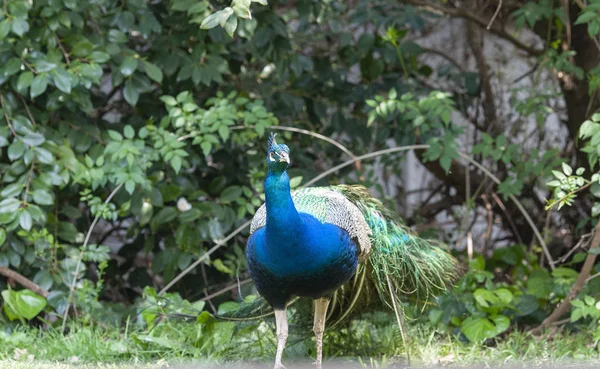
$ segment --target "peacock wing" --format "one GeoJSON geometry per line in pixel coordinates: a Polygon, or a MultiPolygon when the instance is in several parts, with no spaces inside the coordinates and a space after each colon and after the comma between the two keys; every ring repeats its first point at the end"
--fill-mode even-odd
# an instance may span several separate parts
{"type": "MultiPolygon", "coordinates": [[[[311,215],[323,223],[329,223],[337,226],[347,231],[352,238],[357,240],[362,255],[367,255],[371,248],[371,230],[368,225],[363,214],[356,205],[335,187],[310,187],[292,191],[292,198],[295,206],[298,212],[303,212],[311,215]]],[[[250,233],[252,233],[266,224],[266,206],[263,204],[256,213],[252,221],[251,226],[250,233]]]]}

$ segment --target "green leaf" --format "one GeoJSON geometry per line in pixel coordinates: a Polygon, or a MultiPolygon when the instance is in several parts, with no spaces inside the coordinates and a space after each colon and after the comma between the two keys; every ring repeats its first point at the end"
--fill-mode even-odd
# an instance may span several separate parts
{"type": "Polygon", "coordinates": [[[2,228],[0,228],[0,246],[2,246],[6,240],[7,236],[6,231],[2,228]]]}
{"type": "Polygon", "coordinates": [[[510,324],[510,320],[506,317],[502,315],[494,316],[491,321],[487,318],[483,317],[469,317],[463,321],[460,328],[462,333],[472,342],[479,342],[494,337],[507,330],[510,324]]]}
{"type": "Polygon", "coordinates": [[[44,74],[37,74],[39,75],[35,76],[31,84],[30,93],[31,98],[34,98],[44,93],[47,87],[48,83],[48,79],[46,75],[44,74]]]}
{"type": "Polygon", "coordinates": [[[18,17],[13,19],[11,26],[12,31],[19,36],[23,36],[29,29],[29,24],[25,18],[21,17],[18,17]]]}
{"type": "Polygon", "coordinates": [[[55,202],[54,201],[52,194],[48,191],[47,190],[37,189],[32,192],[32,195],[33,201],[39,205],[51,205],[55,202]]]}
{"type": "Polygon", "coordinates": [[[218,24],[224,26],[228,19],[234,12],[234,11],[231,7],[227,7],[224,9],[216,12],[205,18],[201,24],[200,29],[209,29],[214,28],[218,24]]]}
{"type": "Polygon", "coordinates": [[[174,97],[166,95],[160,97],[160,100],[168,106],[175,106],[177,105],[177,101],[174,97]]]}
{"type": "Polygon", "coordinates": [[[89,40],[85,39],[84,39],[80,41],[79,41],[72,46],[71,52],[74,56],[79,57],[87,57],[93,50],[94,46],[89,40]]]}
{"type": "Polygon", "coordinates": [[[10,32],[11,26],[10,20],[7,18],[4,19],[4,20],[0,22],[0,40],[4,39],[8,34],[10,32]]]}
{"type": "Polygon", "coordinates": [[[158,83],[161,83],[163,78],[163,74],[160,68],[154,64],[145,61],[144,64],[145,72],[147,76],[153,80],[158,83]]]}
{"type": "Polygon", "coordinates": [[[570,268],[563,267],[559,267],[552,271],[552,276],[556,278],[575,279],[578,277],[578,272],[570,268]]]}
{"type": "Polygon", "coordinates": [[[17,81],[17,90],[18,90],[22,92],[23,91],[30,86],[34,78],[33,72],[29,71],[25,71],[19,75],[19,77],[17,81]]]}
{"type": "Polygon", "coordinates": [[[22,228],[27,231],[31,230],[32,226],[32,218],[30,213],[25,209],[23,209],[20,214],[19,219],[19,223],[21,227],[22,228]]]}
{"type": "Polygon", "coordinates": [[[238,24],[238,20],[237,17],[233,16],[228,18],[226,24],[225,22],[224,28],[227,33],[230,37],[233,37],[233,35],[236,29],[238,24]]]}
{"type": "Polygon", "coordinates": [[[213,13],[204,19],[201,24],[200,28],[203,29],[210,29],[214,28],[218,23],[219,25],[219,18],[218,20],[219,15],[217,13],[213,13]]]}
{"type": "Polygon", "coordinates": [[[452,157],[450,155],[444,154],[440,159],[440,164],[446,173],[449,173],[452,161],[452,157]]]}
{"type": "Polygon", "coordinates": [[[494,290],[495,295],[499,298],[500,301],[506,305],[510,304],[510,303],[513,299],[513,294],[509,289],[505,288],[500,288],[495,291],[494,290]]]}
{"type": "Polygon", "coordinates": [[[131,105],[134,106],[137,104],[139,97],[139,93],[140,91],[134,86],[132,81],[128,80],[125,84],[125,86],[123,92],[125,100],[131,105]]]}
{"type": "Polygon", "coordinates": [[[202,216],[202,212],[199,210],[195,208],[191,208],[190,210],[183,212],[179,215],[179,220],[183,223],[188,223],[194,221],[198,219],[202,216]]]}
{"type": "Polygon", "coordinates": [[[130,56],[125,58],[120,67],[120,71],[123,76],[128,77],[132,75],[135,71],[136,70],[138,65],[138,61],[137,58],[133,57],[130,56]]]}
{"type": "Polygon", "coordinates": [[[566,180],[567,178],[563,173],[555,170],[553,170],[552,173],[556,178],[562,181],[566,180]]]}
{"type": "Polygon", "coordinates": [[[38,73],[47,72],[54,70],[57,66],[55,63],[50,62],[46,60],[40,60],[35,64],[35,68],[38,73]]]}
{"type": "MultiPolygon", "coordinates": [[[[237,3],[237,4],[233,6],[233,12],[234,10],[236,16],[245,19],[252,19],[251,13],[249,7],[244,4],[240,3],[237,3]]],[[[224,26],[224,23],[221,23],[222,26],[224,26]]]]}
{"type": "Polygon", "coordinates": [[[218,132],[221,137],[223,141],[227,141],[229,137],[230,134],[229,127],[223,124],[219,126],[218,131],[218,132]]]}
{"type": "Polygon", "coordinates": [[[53,80],[56,88],[65,93],[70,94],[72,86],[72,77],[64,68],[59,68],[54,71],[53,76],[53,80]]]}
{"type": "Polygon", "coordinates": [[[45,142],[45,138],[42,134],[34,132],[27,134],[24,138],[23,136],[22,140],[26,145],[33,146],[38,146],[45,142]]]}
{"type": "Polygon", "coordinates": [[[153,213],[153,207],[151,203],[144,201],[141,208],[140,212],[139,221],[141,226],[143,226],[149,223],[152,217],[153,213]]]}
{"type": "Polygon", "coordinates": [[[585,11],[581,13],[577,19],[574,24],[576,25],[586,23],[592,20],[593,19],[599,17],[597,16],[599,15],[592,11],[585,11]]]}
{"type": "Polygon", "coordinates": [[[544,270],[538,270],[533,272],[530,276],[527,281],[527,293],[534,296],[538,298],[546,298],[550,294],[554,287],[554,283],[548,272],[544,270]]]}
{"type": "Polygon", "coordinates": [[[4,187],[0,192],[0,196],[5,197],[15,197],[21,194],[22,191],[24,187],[24,184],[17,182],[18,183],[13,183],[4,187]]]}
{"type": "Polygon", "coordinates": [[[107,131],[109,136],[112,140],[120,142],[123,141],[123,136],[118,132],[113,130],[109,130],[107,131]]]}
{"type": "Polygon", "coordinates": [[[17,314],[29,320],[33,319],[35,317],[45,308],[47,303],[44,298],[29,290],[23,290],[16,292],[15,298],[13,299],[15,311],[17,314]]]}
{"type": "Polygon", "coordinates": [[[594,298],[588,295],[587,295],[585,296],[584,297],[584,301],[588,306],[592,306],[595,305],[596,302],[594,298]]]}
{"type": "Polygon", "coordinates": [[[573,171],[571,167],[567,164],[563,162],[562,165],[563,172],[566,176],[570,176],[571,175],[573,171]]]}
{"type": "Polygon", "coordinates": [[[591,213],[593,217],[598,217],[596,216],[600,215],[600,202],[597,202],[592,206],[591,213]]]}
{"type": "Polygon", "coordinates": [[[152,221],[153,223],[160,224],[166,223],[176,218],[178,214],[178,211],[173,207],[165,207],[160,210],[154,217],[152,221]]]}
{"type": "Polygon", "coordinates": [[[483,307],[487,308],[499,301],[498,297],[491,291],[485,289],[479,288],[474,291],[473,296],[477,303],[483,307]]]}
{"type": "Polygon", "coordinates": [[[0,214],[3,213],[12,213],[17,211],[20,207],[22,203],[18,199],[14,198],[7,198],[1,201],[0,202],[0,214]]]}
{"type": "Polygon", "coordinates": [[[135,132],[132,126],[130,125],[126,125],[124,128],[124,136],[129,139],[133,139],[135,135],[135,132]]]}
{"type": "Polygon", "coordinates": [[[180,156],[174,156],[172,160],[171,161],[171,165],[175,172],[175,173],[179,173],[180,170],[182,165],[182,160],[180,156]]]}
{"type": "Polygon", "coordinates": [[[231,186],[226,188],[221,192],[220,199],[222,202],[227,203],[234,201],[242,195],[242,188],[239,186],[231,186]]]}
{"type": "Polygon", "coordinates": [[[17,139],[13,141],[11,145],[9,147],[7,152],[9,160],[14,161],[22,157],[26,150],[26,146],[23,142],[23,141],[17,139]]]}
{"type": "Polygon", "coordinates": [[[1,294],[2,298],[4,301],[3,307],[5,313],[9,320],[13,321],[14,320],[21,318],[15,311],[15,296],[16,292],[12,290],[4,290],[1,294]]]}
{"type": "Polygon", "coordinates": [[[294,189],[294,188],[298,187],[301,183],[303,178],[302,176],[295,176],[297,177],[292,177],[290,180],[290,188],[294,189]]]}
{"type": "Polygon", "coordinates": [[[131,194],[134,192],[135,188],[135,182],[132,180],[127,180],[125,183],[125,188],[128,193],[131,194]]]}
{"type": "Polygon", "coordinates": [[[16,58],[10,58],[6,63],[4,69],[4,73],[7,77],[14,74],[21,70],[21,67],[22,63],[20,59],[16,58]]]}
{"type": "Polygon", "coordinates": [[[234,274],[234,271],[225,265],[221,259],[216,259],[212,261],[212,266],[214,266],[217,270],[221,272],[221,273],[228,274],[231,276],[235,275],[234,274]]]}
{"type": "Polygon", "coordinates": [[[598,22],[592,22],[588,24],[588,34],[592,37],[594,37],[600,33],[600,23],[598,22]]]}
{"type": "Polygon", "coordinates": [[[461,332],[472,342],[478,342],[493,337],[495,331],[495,327],[491,321],[486,318],[482,317],[469,317],[463,321],[460,328],[461,332]]]}
{"type": "Polygon", "coordinates": [[[515,306],[519,316],[526,316],[531,314],[538,310],[540,306],[537,297],[530,295],[520,295],[517,299],[515,306]]]}
{"type": "Polygon", "coordinates": [[[47,149],[40,147],[34,147],[33,149],[39,161],[44,164],[52,164],[54,159],[51,153],[47,149]]]}
{"type": "Polygon", "coordinates": [[[106,63],[109,59],[110,61],[110,55],[107,53],[99,51],[93,51],[87,58],[91,61],[98,63],[106,63]]]}
{"type": "Polygon", "coordinates": [[[212,144],[209,142],[207,141],[205,141],[201,143],[200,146],[202,150],[204,155],[207,156],[210,154],[212,148],[212,144]]]}

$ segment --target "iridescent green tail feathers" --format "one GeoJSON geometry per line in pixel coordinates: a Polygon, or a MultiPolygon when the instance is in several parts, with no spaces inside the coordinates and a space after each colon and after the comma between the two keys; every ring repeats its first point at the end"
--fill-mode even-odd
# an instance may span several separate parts
{"type": "Polygon", "coordinates": [[[445,290],[458,278],[460,269],[457,260],[451,255],[443,244],[422,239],[414,235],[410,229],[404,225],[398,216],[383,206],[380,200],[370,195],[365,187],[359,186],[340,185],[333,187],[342,193],[361,210],[371,230],[371,251],[368,258],[369,268],[365,269],[375,286],[379,296],[388,306],[393,307],[393,298],[404,296],[414,296],[419,301],[423,302],[445,290]]]}

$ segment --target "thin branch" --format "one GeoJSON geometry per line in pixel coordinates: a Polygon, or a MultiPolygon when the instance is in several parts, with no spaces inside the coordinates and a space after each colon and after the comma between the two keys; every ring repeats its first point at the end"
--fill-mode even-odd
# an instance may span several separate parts
{"type": "Polygon", "coordinates": [[[68,54],[64,48],[61,42],[59,37],[57,35],[56,37],[57,43],[62,52],[68,66],[70,66],[70,59],[68,54]]]}
{"type": "Polygon", "coordinates": [[[21,58],[22,63],[34,74],[36,75],[39,73],[23,58],[21,58]]]}
{"type": "Polygon", "coordinates": [[[49,297],[49,292],[27,278],[17,272],[10,269],[6,267],[0,267],[0,274],[6,277],[15,281],[24,287],[28,289],[45,298],[49,297]]]}
{"type": "MultiPolygon", "coordinates": [[[[344,146],[340,143],[328,137],[318,133],[313,132],[303,129],[293,127],[281,126],[271,126],[267,128],[269,129],[287,131],[299,133],[311,136],[327,142],[337,147],[345,153],[355,161],[355,165],[359,170],[360,166],[360,162],[357,158],[357,156],[344,146]]],[[[246,128],[254,128],[250,126],[235,126],[230,129],[234,130],[246,128]]]]}
{"type": "Polygon", "coordinates": [[[34,117],[31,112],[29,107],[24,98],[19,94],[17,94],[21,100],[24,105],[26,111],[33,125],[37,125],[37,123],[34,117]]]}
{"type": "Polygon", "coordinates": [[[489,23],[486,28],[487,30],[491,30],[490,29],[499,13],[503,4],[503,0],[499,0],[498,6],[497,7],[489,23]]]}
{"type": "Polygon", "coordinates": [[[251,225],[251,221],[247,221],[232,232],[228,236],[221,240],[216,242],[215,245],[204,254],[187,268],[181,272],[162,289],[158,294],[161,295],[170,289],[177,282],[191,271],[196,268],[199,264],[203,262],[218,249],[225,244],[239,233],[251,225]]]}
{"type": "Polygon", "coordinates": [[[593,275],[592,275],[586,279],[586,283],[593,279],[598,277],[600,276],[600,272],[598,273],[597,273],[593,275]]]}
{"type": "MultiPolygon", "coordinates": [[[[66,322],[74,292],[77,279],[82,262],[83,255],[92,233],[99,219],[101,214],[99,212],[94,219],[87,233],[79,255],[75,271],[70,287],[67,306],[63,315],[63,320],[61,329],[64,333],[66,326],[66,322]]],[[[123,186],[123,184],[120,184],[111,192],[105,201],[103,205],[107,205],[117,193],[123,186]]]]}
{"type": "Polygon", "coordinates": [[[489,69],[483,50],[483,46],[482,44],[484,39],[481,35],[480,30],[475,28],[473,24],[468,22],[466,26],[466,33],[468,44],[475,59],[483,92],[482,104],[484,113],[484,117],[487,123],[486,131],[489,132],[496,133],[503,130],[503,127],[498,125],[497,113],[497,109],[495,105],[493,88],[492,87],[489,69]]]}
{"type": "Polygon", "coordinates": [[[456,67],[460,72],[464,73],[467,71],[466,70],[463,65],[447,54],[441,51],[434,49],[423,47],[421,47],[421,50],[425,53],[433,54],[438,56],[446,60],[456,67]]]}
{"type": "Polygon", "coordinates": [[[31,166],[26,184],[25,190],[25,194],[23,202],[23,207],[27,206],[30,186],[33,179],[33,175],[35,168],[36,155],[34,154],[31,164],[31,166]]]}
{"type": "MultiPolygon", "coordinates": [[[[463,8],[452,8],[432,3],[415,0],[403,0],[406,2],[413,5],[424,8],[424,9],[434,13],[440,13],[452,16],[466,19],[484,28],[488,26],[488,21],[470,12],[463,8]]],[[[501,28],[492,26],[489,30],[492,33],[508,41],[518,48],[526,52],[532,56],[538,56],[543,54],[545,50],[535,48],[524,43],[511,35],[501,28]]]]}
{"type": "Polygon", "coordinates": [[[509,224],[517,240],[520,244],[523,244],[523,239],[522,241],[519,231],[518,233],[518,229],[514,223],[504,204],[494,191],[491,196],[495,199],[494,200],[498,205],[505,215],[505,217],[509,224]]]}
{"type": "Polygon", "coordinates": [[[208,302],[213,311],[217,311],[217,309],[214,305],[211,299],[212,298],[208,298],[209,295],[206,287],[208,284],[208,278],[206,273],[206,269],[204,264],[201,264],[201,272],[205,286],[203,290],[205,294],[205,300],[202,300],[208,302]]]}
{"type": "Polygon", "coordinates": [[[202,301],[206,301],[218,296],[222,294],[237,288],[249,283],[253,280],[249,278],[234,284],[233,284],[219,290],[211,294],[204,297],[205,298],[199,299],[202,301]]]}
{"type": "Polygon", "coordinates": [[[5,106],[5,102],[4,95],[0,93],[0,105],[3,111],[5,119],[14,137],[15,136],[16,137],[17,136],[15,131],[12,125],[5,106]]]}
{"type": "MultiPolygon", "coordinates": [[[[563,51],[567,51],[571,48],[572,33],[570,17],[569,0],[563,0],[563,8],[565,15],[566,23],[565,21],[566,31],[566,35],[567,37],[566,44],[563,43],[563,51]]],[[[591,37],[594,38],[596,37],[591,37]]]]}
{"type": "Polygon", "coordinates": [[[588,248],[590,239],[589,238],[593,236],[593,232],[591,232],[581,236],[580,240],[578,241],[576,245],[571,248],[568,253],[561,257],[559,260],[555,261],[556,264],[561,264],[567,261],[573,253],[580,249],[588,248]]]}

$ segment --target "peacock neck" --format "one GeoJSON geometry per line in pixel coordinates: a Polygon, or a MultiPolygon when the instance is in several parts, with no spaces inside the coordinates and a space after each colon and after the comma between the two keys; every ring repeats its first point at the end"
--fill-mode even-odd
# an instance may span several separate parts
{"type": "Polygon", "coordinates": [[[289,177],[286,171],[280,172],[275,172],[269,171],[265,180],[265,190],[267,214],[266,227],[267,234],[269,238],[273,237],[275,242],[276,239],[288,239],[294,236],[299,231],[301,223],[300,217],[294,205],[291,194],[289,177]]]}

